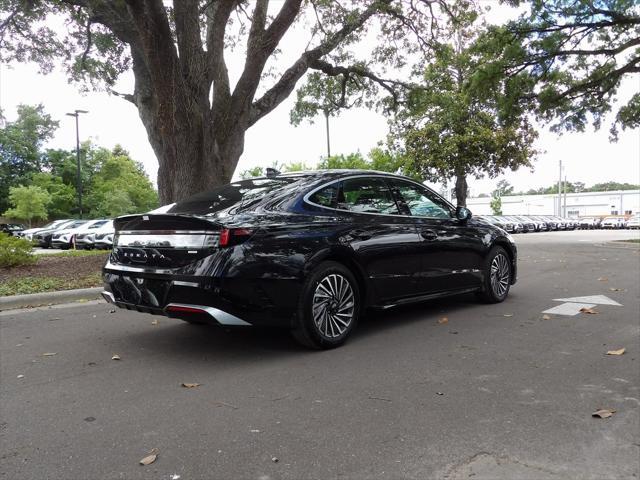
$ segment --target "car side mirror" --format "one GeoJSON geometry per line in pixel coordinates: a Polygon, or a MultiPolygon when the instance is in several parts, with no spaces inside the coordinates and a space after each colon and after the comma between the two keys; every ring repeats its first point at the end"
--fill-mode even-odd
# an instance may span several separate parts
{"type": "Polygon", "coordinates": [[[455,214],[456,218],[462,221],[464,221],[469,220],[472,216],[472,214],[470,210],[465,207],[459,206],[457,206],[455,214]]]}

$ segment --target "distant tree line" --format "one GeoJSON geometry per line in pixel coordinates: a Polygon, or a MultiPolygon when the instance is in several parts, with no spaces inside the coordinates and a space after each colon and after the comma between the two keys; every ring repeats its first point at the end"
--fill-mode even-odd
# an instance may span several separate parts
{"type": "MultiPolygon", "coordinates": [[[[77,217],[79,213],[77,198],[77,162],[75,150],[48,149],[44,146],[53,136],[59,124],[44,111],[42,106],[19,105],[17,119],[11,122],[4,122],[0,112],[0,146],[0,215],[21,220],[69,218],[77,217]]],[[[113,217],[124,214],[147,211],[156,207],[158,203],[158,196],[143,168],[142,164],[133,160],[127,151],[118,146],[111,150],[86,142],[81,145],[81,177],[84,218],[113,217]]]]}
{"type": "MultiPolygon", "coordinates": [[[[640,184],[623,183],[612,181],[597,183],[589,187],[586,186],[584,182],[573,182],[567,181],[562,183],[561,193],[565,193],[565,183],[566,183],[566,193],[599,192],[604,191],[633,190],[640,189],[640,184]]],[[[558,184],[556,183],[547,187],[542,187],[535,189],[531,189],[524,191],[514,191],[514,188],[506,180],[502,180],[497,183],[496,189],[492,193],[492,198],[498,198],[504,196],[526,195],[549,194],[558,194],[558,184]]]]}

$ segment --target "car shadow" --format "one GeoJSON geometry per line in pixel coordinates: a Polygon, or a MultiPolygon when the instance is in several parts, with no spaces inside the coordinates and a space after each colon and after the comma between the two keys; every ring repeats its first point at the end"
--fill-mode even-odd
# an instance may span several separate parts
{"type": "MultiPolygon", "coordinates": [[[[129,346],[159,353],[165,358],[181,358],[188,361],[203,362],[231,361],[235,364],[248,363],[292,356],[321,355],[323,351],[312,350],[299,345],[286,329],[270,328],[226,328],[207,325],[194,325],[171,319],[161,320],[162,329],[155,328],[131,333],[126,340],[129,346]]],[[[409,328],[417,322],[435,321],[443,316],[450,315],[477,305],[477,301],[473,295],[461,295],[382,310],[368,310],[362,317],[351,341],[341,348],[349,349],[349,343],[362,342],[365,338],[386,334],[389,329],[409,328]]]]}

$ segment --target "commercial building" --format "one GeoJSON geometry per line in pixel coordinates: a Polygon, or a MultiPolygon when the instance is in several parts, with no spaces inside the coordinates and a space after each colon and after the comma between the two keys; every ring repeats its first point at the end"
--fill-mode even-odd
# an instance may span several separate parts
{"type": "MultiPolygon", "coordinates": [[[[521,195],[505,196],[501,197],[502,205],[502,214],[507,215],[557,215],[573,217],[640,214],[640,190],[626,190],[620,191],[570,193],[562,195],[561,202],[557,194],[537,195],[521,195]]],[[[467,198],[467,206],[474,214],[484,215],[493,213],[490,206],[491,198],[486,197],[467,198]]]]}

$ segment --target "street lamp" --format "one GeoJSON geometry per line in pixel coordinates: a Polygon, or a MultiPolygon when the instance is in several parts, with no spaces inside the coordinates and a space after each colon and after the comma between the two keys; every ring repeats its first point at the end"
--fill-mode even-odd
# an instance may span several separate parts
{"type": "Polygon", "coordinates": [[[78,197],[79,215],[81,219],[83,212],[82,209],[82,190],[80,158],[79,130],[79,114],[88,113],[88,111],[76,109],[73,113],[65,113],[69,116],[75,117],[76,127],[76,149],[77,171],[77,187],[78,197]]]}

